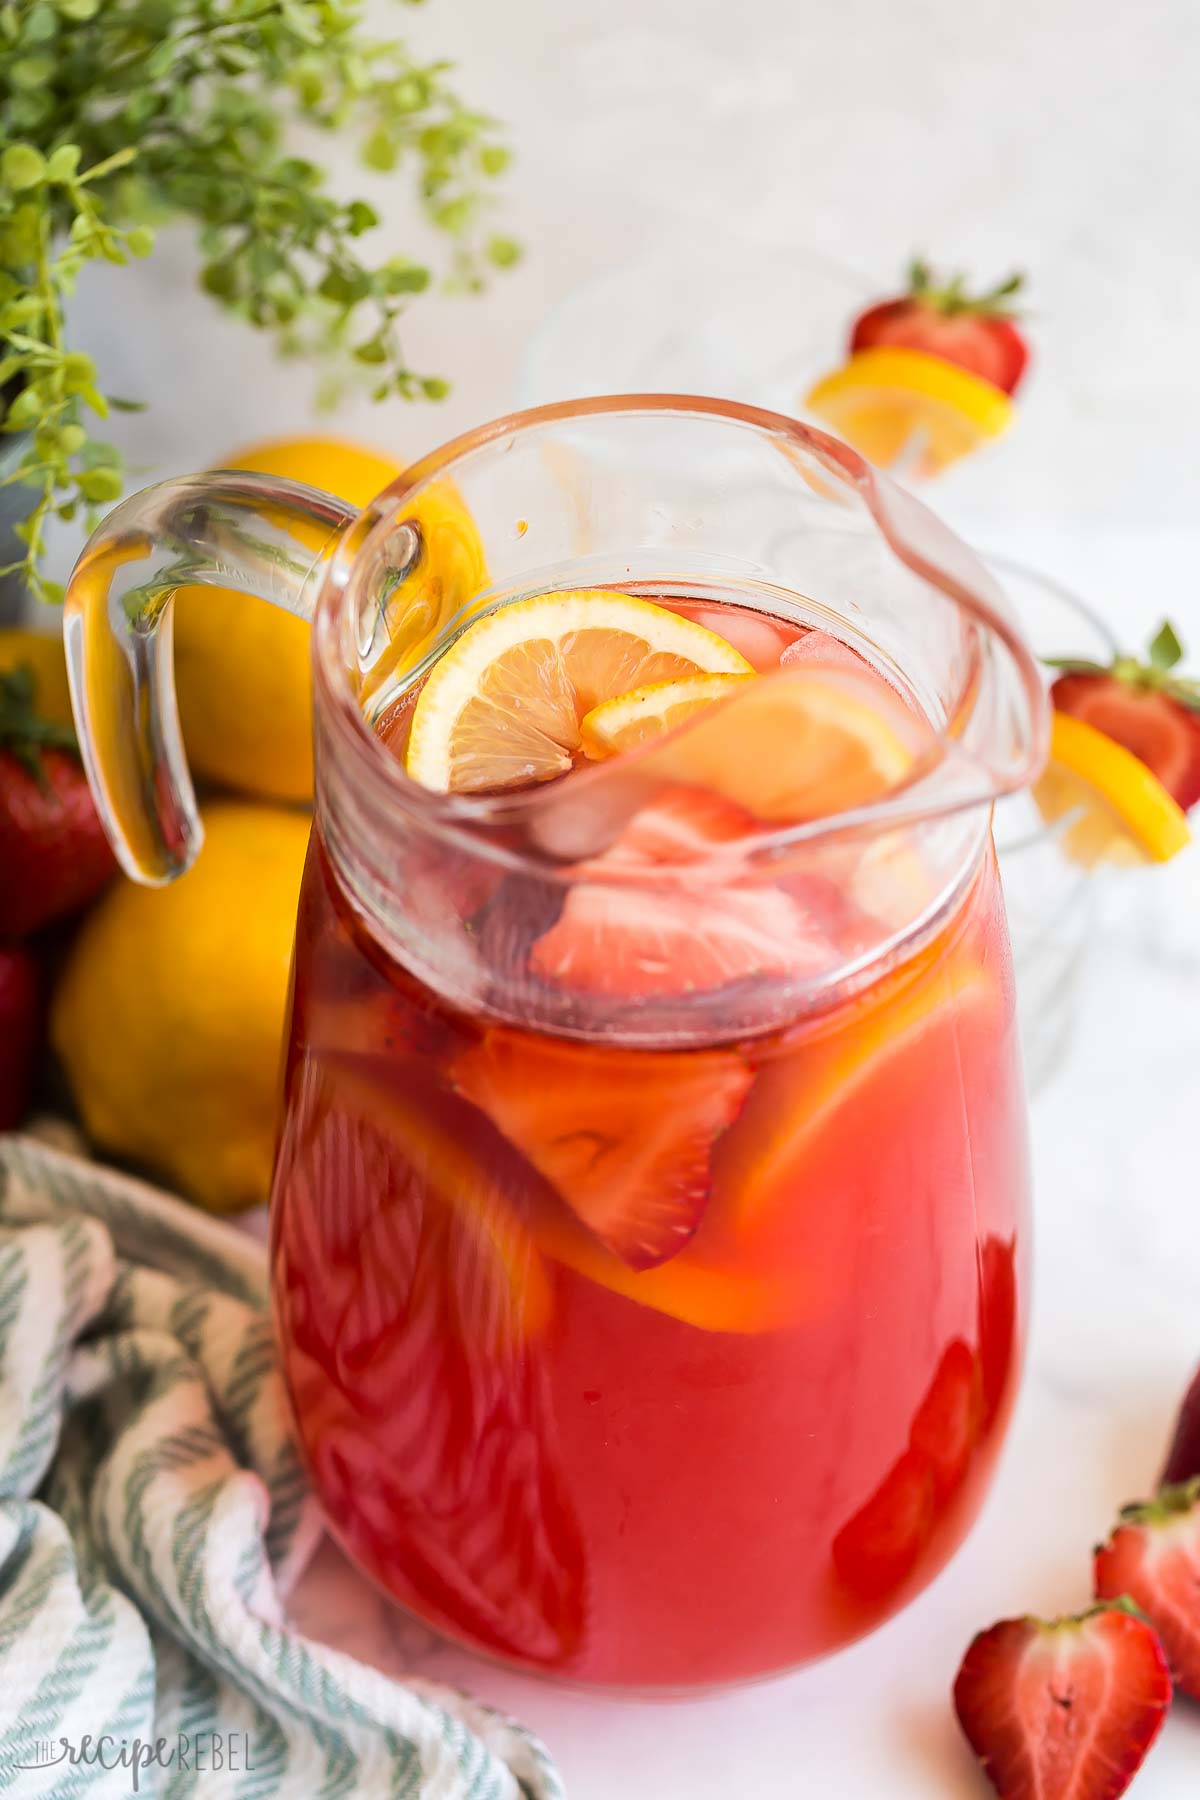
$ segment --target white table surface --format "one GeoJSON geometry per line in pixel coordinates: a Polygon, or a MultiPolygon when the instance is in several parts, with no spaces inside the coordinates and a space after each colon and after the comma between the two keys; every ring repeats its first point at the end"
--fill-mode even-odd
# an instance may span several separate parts
{"type": "MultiPolygon", "coordinates": [[[[415,362],[455,377],[456,393],[441,408],[345,406],[334,427],[409,455],[514,403],[523,353],[548,308],[584,280],[682,234],[797,243],[891,279],[914,248],[995,277],[1016,261],[1032,271],[1036,369],[1015,435],[930,496],[967,535],[1054,572],[1093,600],[1133,643],[1168,609],[1200,653],[1200,208],[1199,11],[1190,0],[1118,6],[1115,0],[843,0],[837,7],[772,0],[447,0],[410,14],[379,2],[373,22],[461,60],[463,88],[511,122],[518,155],[502,225],[527,240],[530,256],[485,302],[421,303],[406,336],[415,362]]],[[[763,1795],[966,1799],[983,1791],[948,1711],[949,1682],[971,1632],[1002,1614],[1072,1608],[1087,1597],[1089,1546],[1154,1474],[1174,1408],[1200,1352],[1200,853],[1129,881],[1115,889],[1095,942],[1069,1058],[1033,1105],[1037,1268],[1028,1374],[997,1484],[972,1538],[932,1589],[871,1640],[806,1673],[723,1697],[657,1707],[586,1698],[500,1672],[430,1641],[324,1555],[298,1597],[300,1617],[371,1660],[455,1679],[528,1719],[553,1746],[573,1800],[731,1800],[763,1795]]],[[[188,245],[173,240],[136,276],[101,270],[80,296],[80,329],[113,391],[152,397],[151,413],[117,420],[117,434],[147,477],[202,466],[242,442],[309,424],[309,380],[196,295],[188,245]]],[[[1200,1790],[1200,1715],[1180,1706],[1133,1790],[1140,1800],[1182,1800],[1200,1790]]],[[[400,183],[375,181],[396,247],[412,248],[411,214],[400,183]]]]}

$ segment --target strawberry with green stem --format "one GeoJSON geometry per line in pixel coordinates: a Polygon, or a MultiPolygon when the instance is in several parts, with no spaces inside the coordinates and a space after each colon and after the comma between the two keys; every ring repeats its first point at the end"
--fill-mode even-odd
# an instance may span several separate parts
{"type": "Polygon", "coordinates": [[[81,909],[98,893],[115,872],[115,861],[100,825],[70,728],[46,718],[37,711],[35,677],[27,664],[0,674],[0,939],[22,938],[81,909]]]}
{"type": "Polygon", "coordinates": [[[1055,711],[1074,716],[1124,747],[1147,766],[1185,812],[1200,801],[1200,681],[1179,675],[1178,668],[1185,651],[1171,622],[1165,620],[1150,643],[1146,662],[1122,654],[1108,665],[1068,658],[1046,660],[1049,666],[1060,671],[1050,690],[1055,711]]]}
{"type": "Polygon", "coordinates": [[[1108,1540],[1096,1550],[1094,1558],[1094,1586],[1098,1598],[1128,1595],[1152,1623],[1161,1639],[1176,1686],[1194,1699],[1200,1699],[1200,1478],[1162,1488],[1153,1500],[1124,1507],[1108,1540]]]}
{"type": "Polygon", "coordinates": [[[910,266],[906,293],[874,304],[855,319],[850,338],[850,354],[886,346],[918,351],[957,365],[1011,395],[1023,379],[1030,354],[1013,303],[1025,284],[1023,275],[1015,273],[980,295],[971,294],[962,273],[941,281],[924,261],[916,258],[910,266]]]}

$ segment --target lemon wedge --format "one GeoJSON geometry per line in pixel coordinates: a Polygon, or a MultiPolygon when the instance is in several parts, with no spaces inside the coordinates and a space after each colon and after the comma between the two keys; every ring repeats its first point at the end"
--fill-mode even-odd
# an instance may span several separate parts
{"type": "Polygon", "coordinates": [[[867,1001],[861,1007],[861,1022],[848,1012],[846,1026],[832,1033],[823,1055],[818,1048],[789,1067],[785,1058],[747,1105],[745,1139],[753,1147],[737,1169],[733,1218],[742,1228],[783,1205],[803,1186],[804,1158],[812,1141],[869,1082],[887,1083],[898,1061],[911,1055],[926,1033],[938,1028],[985,1029],[989,1017],[997,1030],[1003,1014],[1003,997],[993,973],[957,952],[941,971],[927,963],[923,977],[885,988],[883,1002],[867,1001]]]}
{"type": "Polygon", "coordinates": [[[646,686],[700,675],[752,675],[752,665],[716,632],[644,599],[602,588],[548,593],[498,609],[471,624],[435,665],[414,707],[406,760],[407,772],[425,787],[442,792],[488,791],[528,785],[568,772],[581,748],[581,721],[605,702],[646,686]]]}
{"type": "Polygon", "coordinates": [[[1013,401],[999,387],[940,357],[902,347],[882,347],[856,352],[839,368],[819,380],[806,397],[805,406],[876,465],[887,468],[903,462],[910,472],[927,478],[1006,430],[1014,413],[1013,401]]]}
{"type": "Polygon", "coordinates": [[[636,748],[674,729],[695,713],[719,700],[751,677],[743,673],[705,674],[648,684],[604,702],[585,715],[580,726],[582,748],[589,758],[600,759],[636,748]]]}
{"type": "Polygon", "coordinates": [[[642,775],[704,787],[768,822],[795,823],[869,805],[910,778],[937,743],[929,725],[874,675],[852,669],[808,665],[782,669],[749,682],[733,683],[719,708],[692,721],[687,728],[648,750],[641,766],[642,775]]]}
{"type": "Polygon", "coordinates": [[[1152,771],[1127,749],[1079,718],[1056,711],[1053,718],[1050,760],[1033,791],[1042,817],[1049,823],[1079,815],[1066,828],[1062,840],[1065,853],[1076,862],[1088,866],[1101,862],[1167,862],[1191,841],[1187,817],[1152,771]]]}

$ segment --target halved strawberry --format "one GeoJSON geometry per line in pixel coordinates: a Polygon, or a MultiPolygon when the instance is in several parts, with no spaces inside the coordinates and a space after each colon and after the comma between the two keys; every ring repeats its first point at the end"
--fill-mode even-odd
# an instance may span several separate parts
{"type": "Polygon", "coordinates": [[[1100,1599],[1127,1594],[1149,1618],[1161,1638],[1176,1685],[1194,1698],[1200,1699],[1200,1478],[1165,1488],[1151,1501],[1122,1508],[1120,1522],[1105,1544],[1096,1549],[1094,1563],[1095,1592],[1100,1599]]]}
{"type": "Polygon", "coordinates": [[[1192,1381],[1181,1405],[1166,1463],[1160,1479],[1160,1487],[1187,1482],[1200,1475],[1200,1369],[1192,1381]]]}
{"type": "Polygon", "coordinates": [[[744,836],[754,823],[739,807],[699,787],[672,787],[636,813],[607,851],[576,866],[581,879],[569,890],[558,920],[531,946],[530,967],[542,979],[572,990],[610,998],[688,995],[757,975],[812,975],[830,964],[836,954],[821,920],[775,884],[735,881],[732,865],[727,878],[685,882],[699,864],[744,836]],[[680,881],[669,879],[672,868],[680,869],[680,881]]]}
{"type": "Polygon", "coordinates": [[[478,1106],[548,1181],[592,1234],[630,1267],[647,1270],[683,1250],[701,1220],[711,1194],[711,1156],[716,1139],[735,1119],[754,1077],[738,1051],[647,1052],[561,1041],[552,1043],[496,1027],[453,1063],[450,1074],[459,1092],[478,1106]]]}
{"type": "Polygon", "coordinates": [[[1150,645],[1147,663],[1123,655],[1108,666],[1055,658],[1050,665],[1063,671],[1051,686],[1051,699],[1056,710],[1074,716],[1123,746],[1147,766],[1185,812],[1200,801],[1200,683],[1174,674],[1184,652],[1172,624],[1164,622],[1150,645]]]}
{"type": "Polygon", "coordinates": [[[1163,1650],[1152,1627],[1128,1604],[1098,1606],[1078,1616],[1046,1622],[1031,1616],[1003,1621],[974,1638],[954,1681],[954,1707],[961,1726],[1000,1800],[1115,1800],[1125,1792],[1163,1725],[1171,1700],[1171,1683],[1163,1650]]]}
{"type": "Polygon", "coordinates": [[[967,370],[1012,395],[1023,377],[1028,359],[1028,347],[1015,321],[1011,302],[1023,285],[1023,277],[1016,273],[978,297],[969,295],[962,274],[942,283],[922,260],[914,260],[909,269],[909,287],[905,294],[874,304],[855,320],[850,339],[851,353],[880,346],[896,346],[936,356],[967,370]]]}

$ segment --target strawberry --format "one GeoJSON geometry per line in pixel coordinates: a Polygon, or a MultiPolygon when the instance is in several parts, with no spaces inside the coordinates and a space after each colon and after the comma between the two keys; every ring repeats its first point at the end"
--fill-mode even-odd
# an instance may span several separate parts
{"type": "Polygon", "coordinates": [[[752,1082],[752,1072],[737,1051],[657,1052],[544,1041],[496,1027],[455,1061],[450,1072],[458,1091],[480,1108],[538,1170],[591,1233],[626,1264],[639,1270],[659,1265],[683,1249],[701,1221],[711,1194],[711,1158],[716,1139],[735,1120],[752,1082]]]}
{"type": "Polygon", "coordinates": [[[958,275],[940,284],[924,261],[916,260],[910,266],[907,293],[872,305],[855,320],[850,339],[850,353],[885,346],[916,350],[953,363],[1010,394],[1016,391],[1028,362],[1028,349],[1010,304],[1023,285],[1023,277],[1017,273],[979,297],[972,297],[966,290],[964,276],[958,275]]]}
{"type": "Polygon", "coordinates": [[[74,912],[92,900],[115,872],[115,861],[101,828],[70,729],[42,718],[35,709],[35,680],[30,667],[24,665],[0,675],[0,937],[22,937],[74,912]]]}
{"type": "Polygon", "coordinates": [[[857,1513],[839,1530],[832,1547],[834,1566],[843,1585],[860,1599],[874,1601],[892,1594],[911,1572],[930,1537],[937,1517],[962,1484],[984,1425],[985,1398],[980,1358],[962,1338],[946,1346],[913,1419],[907,1447],[857,1513]]]}
{"type": "Polygon", "coordinates": [[[1181,1405],[1174,1434],[1160,1481],[1160,1487],[1187,1482],[1200,1475],[1200,1371],[1197,1371],[1181,1405]]]}
{"type": "Polygon", "coordinates": [[[926,1458],[933,1475],[935,1493],[940,1505],[962,1484],[984,1424],[984,1393],[980,1358],[962,1338],[951,1341],[943,1354],[929,1388],[914,1419],[910,1435],[911,1448],[926,1458]]]}
{"type": "Polygon", "coordinates": [[[935,1476],[925,1453],[911,1446],[902,1453],[873,1494],[836,1534],[832,1547],[833,1565],[844,1587],[862,1601],[877,1602],[894,1593],[912,1571],[931,1534],[936,1514],[935,1476]]]}
{"type": "Polygon", "coordinates": [[[776,887],[714,889],[710,892],[665,892],[582,883],[572,889],[556,924],[533,944],[529,965],[541,979],[604,998],[684,996],[757,976],[816,974],[833,960],[828,942],[790,897],[776,887]]]}
{"type": "Polygon", "coordinates": [[[28,1108],[36,1053],[40,1034],[40,985],[38,967],[31,952],[22,946],[0,946],[0,1130],[9,1130],[19,1125],[28,1108]]]}
{"type": "Polygon", "coordinates": [[[1160,1635],[1177,1687],[1200,1700],[1200,1482],[1200,1478],[1162,1489],[1154,1500],[1122,1508],[1120,1522],[1106,1543],[1095,1550],[1093,1583],[1099,1599],[1127,1595],[1142,1609],[1160,1635]]]}
{"type": "Polygon", "coordinates": [[[1016,1241],[991,1234],[984,1241],[980,1261],[979,1310],[980,1360],[983,1391],[985,1427],[992,1424],[1012,1387],[1020,1359],[1014,1353],[1017,1337],[1017,1302],[1016,1241]]]}
{"type": "Polygon", "coordinates": [[[638,810],[609,849],[575,868],[582,879],[570,888],[557,921],[533,943],[529,959],[532,972],[546,982],[607,998],[685,996],[759,975],[814,975],[832,962],[835,951],[820,920],[776,885],[695,879],[695,865],[735,844],[752,823],[740,809],[704,790],[679,786],[638,810]]]}
{"type": "Polygon", "coordinates": [[[1032,1616],[1002,1621],[976,1637],[968,1649],[954,1684],[954,1705],[961,1727],[1001,1800],[1113,1800],[1125,1792],[1163,1725],[1171,1700],[1170,1674],[1154,1628],[1127,1603],[1119,1602],[1048,1623],[1032,1616]]]}
{"type": "Polygon", "coordinates": [[[1200,683],[1174,674],[1184,652],[1171,622],[1164,622],[1150,645],[1147,663],[1123,655],[1107,666],[1067,659],[1050,659],[1050,665],[1062,671],[1051,687],[1051,700],[1056,710],[1078,718],[1123,746],[1147,766],[1185,812],[1200,800],[1200,683]]]}

